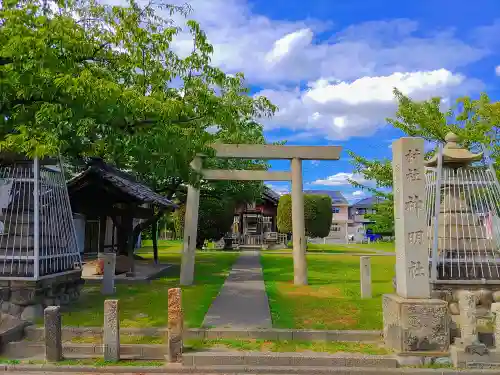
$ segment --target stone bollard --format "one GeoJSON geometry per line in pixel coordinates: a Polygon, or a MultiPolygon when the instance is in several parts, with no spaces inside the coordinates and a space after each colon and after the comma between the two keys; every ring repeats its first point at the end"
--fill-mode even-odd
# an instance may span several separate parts
{"type": "Polygon", "coordinates": [[[371,258],[368,256],[361,256],[360,259],[360,280],[361,294],[361,298],[372,298],[371,275],[371,258]]]}
{"type": "Polygon", "coordinates": [[[500,302],[496,302],[491,304],[491,311],[494,316],[494,336],[495,348],[500,349],[500,302]]]}
{"type": "Polygon", "coordinates": [[[116,253],[104,253],[100,255],[100,259],[102,259],[104,264],[101,292],[102,295],[113,295],[115,292],[115,279],[116,257],[116,253]]]}
{"type": "Polygon", "coordinates": [[[116,362],[120,360],[120,348],[119,311],[118,300],[104,300],[104,315],[103,338],[103,344],[104,360],[116,362]]]}
{"type": "Polygon", "coordinates": [[[179,288],[172,288],[168,290],[168,325],[167,354],[169,362],[180,362],[182,358],[183,344],[183,321],[182,296],[182,290],[179,288]]]}
{"type": "Polygon", "coordinates": [[[45,352],[45,360],[51,362],[56,362],[62,360],[63,357],[62,352],[62,334],[61,321],[60,306],[50,306],[44,309],[44,318],[45,352]]]}

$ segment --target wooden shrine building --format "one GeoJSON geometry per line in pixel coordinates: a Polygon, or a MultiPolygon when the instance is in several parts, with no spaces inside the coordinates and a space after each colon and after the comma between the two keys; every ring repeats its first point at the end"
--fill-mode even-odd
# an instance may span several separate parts
{"type": "MultiPolygon", "coordinates": [[[[176,205],[165,197],[155,192],[144,184],[138,181],[131,175],[115,168],[99,159],[93,159],[88,164],[88,168],[68,181],[67,185],[72,209],[77,221],[76,228],[80,244],[80,251],[86,259],[103,252],[113,252],[133,257],[134,241],[138,233],[134,233],[134,229],[144,221],[154,222],[155,214],[175,209],[176,205]]],[[[155,260],[157,260],[157,251],[155,251],[155,260]]]]}

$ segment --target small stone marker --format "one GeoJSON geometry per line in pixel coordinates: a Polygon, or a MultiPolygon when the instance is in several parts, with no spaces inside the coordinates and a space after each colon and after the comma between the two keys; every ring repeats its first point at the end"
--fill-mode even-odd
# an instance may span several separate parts
{"type": "Polygon", "coordinates": [[[120,361],[120,348],[119,325],[119,311],[118,300],[104,300],[104,316],[103,339],[103,343],[104,361],[120,361]]]}
{"type": "Polygon", "coordinates": [[[496,302],[491,304],[491,311],[494,315],[495,319],[494,322],[494,332],[495,346],[500,349],[500,302],[496,302]]]}
{"type": "Polygon", "coordinates": [[[404,298],[430,298],[429,268],[426,241],[427,228],[425,206],[425,180],[424,157],[424,142],[423,138],[404,137],[395,141],[392,146],[393,156],[394,200],[396,244],[396,280],[397,294],[404,298]]]}
{"type": "Polygon", "coordinates": [[[182,338],[183,332],[183,321],[182,298],[182,290],[179,288],[172,288],[168,290],[168,338],[167,342],[168,360],[170,362],[180,362],[182,358],[183,342],[182,338]]]}
{"type": "Polygon", "coordinates": [[[102,295],[113,295],[115,292],[115,285],[114,287],[115,282],[114,277],[115,279],[116,257],[116,253],[105,253],[100,256],[104,263],[103,277],[102,281],[101,292],[102,295]]]}
{"type": "Polygon", "coordinates": [[[61,321],[60,306],[50,306],[44,309],[44,320],[45,342],[45,357],[46,361],[52,362],[56,362],[62,360],[62,336],[61,321]]]}
{"type": "Polygon", "coordinates": [[[368,256],[361,256],[360,259],[360,278],[361,294],[361,298],[372,298],[371,277],[371,258],[368,256]]]}

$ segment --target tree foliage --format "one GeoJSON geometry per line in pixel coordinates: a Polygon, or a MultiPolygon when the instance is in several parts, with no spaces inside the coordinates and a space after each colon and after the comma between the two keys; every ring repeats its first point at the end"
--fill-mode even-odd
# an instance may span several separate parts
{"type": "MultiPolygon", "coordinates": [[[[434,149],[426,153],[426,158],[430,158],[436,152],[438,144],[444,144],[446,135],[450,130],[460,137],[462,146],[467,148],[474,152],[481,152],[484,145],[490,154],[498,176],[500,177],[500,102],[491,102],[487,95],[483,93],[477,101],[467,97],[459,98],[447,111],[442,110],[442,98],[434,98],[424,101],[414,101],[396,89],[394,91],[398,106],[395,118],[388,118],[387,122],[404,133],[408,136],[421,137],[435,145],[434,149]]],[[[355,172],[360,174],[367,180],[374,182],[376,186],[363,185],[353,181],[349,181],[355,186],[368,190],[373,194],[387,199],[374,206],[378,213],[369,216],[381,224],[375,224],[374,229],[380,230],[394,227],[392,186],[393,188],[393,181],[392,165],[390,159],[370,160],[350,152],[355,168],[355,172]]]]}
{"type": "Polygon", "coordinates": [[[174,24],[171,18],[172,13],[188,14],[185,7],[155,5],[151,3],[143,6],[131,0],[127,6],[110,6],[90,0],[60,1],[49,6],[42,0],[5,0],[0,11],[0,85],[0,148],[32,155],[53,155],[58,153],[79,158],[86,155],[100,156],[122,168],[133,171],[157,190],[168,190],[172,183],[196,179],[188,165],[197,153],[212,154],[209,145],[218,138],[209,128],[216,126],[222,132],[240,135],[252,127],[251,120],[273,114],[274,108],[264,97],[250,98],[242,74],[230,76],[209,64],[213,48],[196,22],[188,21],[182,27],[174,24]],[[181,57],[172,50],[175,38],[182,28],[192,36],[192,50],[186,57],[181,57]]]}
{"type": "MultiPolygon", "coordinates": [[[[31,156],[62,155],[73,166],[83,164],[87,156],[100,157],[122,169],[132,173],[159,193],[174,197],[183,183],[200,184],[199,176],[188,166],[196,154],[207,154],[207,164],[223,166],[266,168],[264,163],[252,161],[215,161],[210,145],[217,141],[232,143],[263,143],[262,127],[258,122],[261,117],[271,116],[276,109],[266,98],[250,96],[242,74],[229,75],[210,64],[213,48],[196,22],[189,20],[179,26],[172,21],[174,14],[189,15],[189,7],[130,1],[124,6],[114,6],[92,0],[45,1],[41,0],[4,0],[0,11],[0,151],[13,151],[31,156]],[[182,45],[190,47],[188,53],[181,57],[173,48],[179,32],[184,32],[182,45]]],[[[244,200],[250,200],[261,194],[261,183],[201,182],[206,188],[244,200]]],[[[136,236],[151,223],[146,220],[133,229],[136,236]]],[[[164,213],[158,212],[157,219],[164,213]]]]}
{"type": "MultiPolygon", "coordinates": [[[[200,201],[197,237],[196,244],[197,248],[201,248],[206,240],[219,240],[229,231],[233,222],[235,206],[235,201],[228,199],[224,199],[208,196],[202,198],[200,201]]],[[[176,232],[182,234],[184,229],[184,224],[185,206],[183,205],[181,209],[177,210],[174,214],[174,217],[176,232]]]]}
{"type": "MultiPolygon", "coordinates": [[[[332,219],[332,201],[330,197],[325,195],[309,194],[304,194],[304,215],[306,235],[310,237],[325,237],[329,235],[332,219]]],[[[292,199],[290,194],[287,194],[280,197],[277,212],[277,222],[278,230],[282,233],[292,233],[292,199]]]]}

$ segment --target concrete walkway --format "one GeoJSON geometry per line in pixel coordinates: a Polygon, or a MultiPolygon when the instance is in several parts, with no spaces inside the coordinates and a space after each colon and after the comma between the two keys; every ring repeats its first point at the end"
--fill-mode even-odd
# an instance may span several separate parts
{"type": "Polygon", "coordinates": [[[203,327],[248,328],[268,328],[272,327],[272,323],[268,300],[264,284],[259,251],[243,251],[234,265],[219,294],[212,304],[204,319],[203,327]]]}

